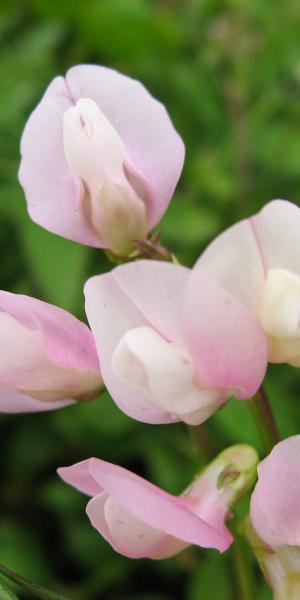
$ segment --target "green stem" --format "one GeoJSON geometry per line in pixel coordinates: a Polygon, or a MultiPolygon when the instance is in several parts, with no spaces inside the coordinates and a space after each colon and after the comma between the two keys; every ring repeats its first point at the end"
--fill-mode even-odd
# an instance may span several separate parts
{"type": "Polygon", "coordinates": [[[189,425],[187,426],[193,441],[195,447],[202,464],[206,465],[214,458],[216,454],[210,440],[206,430],[202,425],[196,426],[189,425]]]}
{"type": "Polygon", "coordinates": [[[8,568],[4,565],[0,564],[0,572],[4,575],[9,579],[20,586],[26,591],[31,593],[35,597],[41,600],[70,600],[66,597],[51,591],[39,585],[16,573],[8,568]]]}
{"type": "Polygon", "coordinates": [[[266,452],[269,453],[275,444],[279,443],[280,439],[278,430],[269,400],[265,390],[262,385],[255,397],[251,399],[249,403],[251,412],[260,436],[266,452]]]}
{"type": "Polygon", "coordinates": [[[246,546],[238,533],[235,533],[235,539],[230,551],[230,557],[235,579],[237,592],[236,597],[239,600],[255,600],[255,593],[252,572],[248,554],[246,546]]]}

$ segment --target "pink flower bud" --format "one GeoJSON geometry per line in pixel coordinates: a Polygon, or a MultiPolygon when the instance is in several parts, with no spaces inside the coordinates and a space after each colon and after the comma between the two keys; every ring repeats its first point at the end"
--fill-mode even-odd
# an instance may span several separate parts
{"type": "Polygon", "coordinates": [[[251,447],[240,445],[229,448],[220,454],[195,480],[182,496],[174,496],[121,467],[93,458],[58,470],[59,474],[66,482],[92,497],[87,506],[86,510],[92,524],[113,547],[117,551],[126,556],[133,558],[147,557],[157,559],[167,558],[176,554],[191,544],[195,544],[202,547],[214,547],[222,552],[228,548],[232,541],[232,537],[224,522],[231,516],[230,508],[236,500],[252,483],[257,462],[257,454],[251,447]],[[229,470],[234,473],[234,477],[228,477],[229,470]]]}
{"type": "Polygon", "coordinates": [[[98,360],[92,336],[87,326],[62,309],[30,297],[0,291],[0,411],[9,413],[43,411],[66,405],[97,392],[102,386],[98,360]]]}
{"type": "Polygon", "coordinates": [[[169,203],[181,172],[184,158],[184,147],[163,106],[150,95],[140,83],[110,69],[94,65],[79,65],[69,70],[65,78],[57,77],[49,86],[41,101],[28,120],[21,142],[22,157],[19,175],[26,197],[31,218],[50,231],[88,245],[106,248],[121,256],[126,256],[133,249],[132,241],[145,239],[148,232],[159,222],[169,203]]]}
{"type": "Polygon", "coordinates": [[[91,278],[85,285],[86,311],[101,361],[101,371],[106,386],[117,405],[133,418],[150,423],[160,423],[181,420],[193,425],[201,423],[226,402],[232,394],[242,399],[250,398],[257,390],[264,376],[266,365],[266,340],[252,313],[243,307],[240,302],[199,270],[192,272],[183,267],[158,261],[140,261],[116,268],[110,273],[91,278]]]}
{"type": "Polygon", "coordinates": [[[265,206],[258,214],[231,227],[210,244],[194,267],[204,269],[227,290],[253,311],[268,340],[268,358],[270,362],[278,363],[285,362],[295,366],[300,366],[300,240],[300,209],[292,203],[282,200],[274,200],[265,206]]]}

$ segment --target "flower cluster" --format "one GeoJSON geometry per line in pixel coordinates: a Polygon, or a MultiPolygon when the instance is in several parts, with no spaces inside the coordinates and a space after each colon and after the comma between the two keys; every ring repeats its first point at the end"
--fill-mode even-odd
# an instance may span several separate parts
{"type": "MultiPolygon", "coordinates": [[[[213,241],[190,269],[170,261],[137,258],[137,249],[148,243],[156,258],[172,257],[170,253],[160,257],[150,232],[157,225],[168,206],[181,173],[185,148],[164,107],[139,83],[115,71],[100,66],[80,65],[52,82],[26,124],[21,143],[20,177],[31,218],[48,230],[77,242],[104,249],[121,264],[110,272],[92,277],[85,284],[86,313],[90,328],[65,311],[37,299],[0,291],[1,352],[0,357],[0,411],[5,412],[44,411],[98,396],[105,385],[117,407],[136,420],[154,424],[180,422],[197,427],[227,403],[232,395],[241,400],[250,400],[262,386],[268,362],[300,366],[300,208],[286,200],[273,200],[257,214],[232,226],[213,241]]],[[[92,498],[86,508],[92,524],[117,551],[129,557],[163,558],[175,555],[191,544],[225,551],[234,540],[226,525],[235,502],[246,493],[256,479],[257,452],[249,446],[242,444],[227,448],[200,473],[181,496],[173,496],[123,468],[94,457],[58,470],[60,477],[92,498]]],[[[252,495],[250,513],[246,526],[247,536],[277,599],[294,599],[300,597],[300,435],[279,443],[258,467],[258,482],[252,495]]]]}

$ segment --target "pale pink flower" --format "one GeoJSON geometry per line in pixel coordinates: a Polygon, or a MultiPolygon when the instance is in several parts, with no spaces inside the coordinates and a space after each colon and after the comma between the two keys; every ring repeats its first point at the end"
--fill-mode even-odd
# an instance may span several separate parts
{"type": "Polygon", "coordinates": [[[253,482],[257,461],[257,455],[254,449],[245,445],[237,445],[225,450],[199,475],[185,492],[179,497],[172,495],[125,469],[96,458],[92,458],[68,467],[58,469],[58,473],[65,481],[81,491],[92,497],[87,506],[86,511],[91,523],[112,546],[117,551],[126,556],[133,558],[147,557],[157,559],[173,556],[192,544],[207,548],[212,547],[224,552],[232,542],[232,536],[224,523],[231,515],[230,508],[253,482]]]}
{"type": "Polygon", "coordinates": [[[25,193],[31,218],[36,222],[50,231],[87,245],[110,249],[118,255],[126,256],[132,249],[131,240],[144,239],[149,231],[157,224],[166,210],[175,188],[182,169],[184,157],[184,144],[176,132],[163,105],[153,98],[139,82],[108,68],[94,65],[79,65],[70,69],[64,77],[57,77],[50,84],[41,101],[28,120],[21,141],[21,161],[19,177],[25,193]]]}
{"type": "Polygon", "coordinates": [[[199,270],[192,272],[184,267],[158,261],[139,261],[115,268],[112,272],[91,278],[85,285],[86,311],[100,358],[101,372],[106,386],[117,405],[126,413],[136,419],[152,423],[163,423],[181,420],[191,424],[200,424],[226,402],[232,394],[244,400],[255,394],[263,379],[266,366],[266,344],[265,337],[251,312],[243,307],[239,301],[199,270]]]}
{"type": "Polygon", "coordinates": [[[285,200],[274,200],[268,204],[256,215],[232,226],[213,241],[196,263],[195,268],[204,269],[226,289],[254,312],[267,338],[269,348],[268,357],[270,362],[278,363],[285,362],[295,366],[300,366],[300,209],[295,205],[285,200]]]}
{"type": "Polygon", "coordinates": [[[267,580],[273,589],[275,600],[298,600],[300,596],[300,435],[289,438],[277,444],[267,458],[258,465],[258,481],[252,495],[250,510],[250,517],[254,532],[250,529],[248,537],[265,574],[267,580]]]}
{"type": "Polygon", "coordinates": [[[86,399],[96,394],[103,386],[99,368],[99,364],[92,334],[86,325],[67,312],[57,307],[27,296],[0,291],[0,412],[10,413],[44,411],[70,404],[75,400],[86,399]]]}

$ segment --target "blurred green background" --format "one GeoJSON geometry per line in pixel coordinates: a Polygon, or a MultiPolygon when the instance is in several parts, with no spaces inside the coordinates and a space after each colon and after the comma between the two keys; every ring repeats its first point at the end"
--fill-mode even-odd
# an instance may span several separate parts
{"type": "MultiPolygon", "coordinates": [[[[139,79],[167,106],[176,127],[186,142],[187,155],[183,176],[163,223],[163,240],[185,264],[190,265],[214,235],[239,218],[250,214],[274,197],[300,201],[300,5],[296,0],[177,0],[59,0],[2,0],[0,7],[0,140],[0,207],[1,289],[26,293],[62,306],[84,319],[82,285],[88,276],[111,268],[102,253],[51,235],[31,222],[26,212],[23,194],[17,180],[20,136],[27,117],[53,76],[78,63],[91,62],[107,65],[139,79]]],[[[130,561],[116,554],[91,527],[84,513],[86,498],[61,482],[55,474],[56,468],[95,455],[135,470],[171,492],[180,493],[200,464],[185,426],[148,426],[135,422],[119,412],[107,395],[95,401],[48,414],[0,416],[1,478],[0,511],[0,562],[76,600],[240,600],[239,592],[232,571],[231,553],[222,558],[214,551],[191,550],[169,561],[130,561]]],[[[293,368],[279,367],[268,372],[267,385],[283,437],[299,432],[300,414],[298,406],[299,376],[293,368]]],[[[207,430],[217,450],[231,443],[245,441],[261,449],[246,403],[234,401],[208,421],[207,430]]],[[[272,597],[253,562],[253,597],[266,600],[272,597]]],[[[31,596],[16,592],[24,600],[31,596]]]]}

